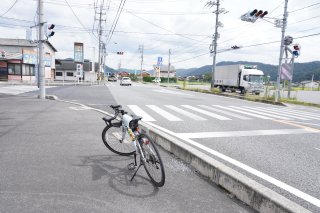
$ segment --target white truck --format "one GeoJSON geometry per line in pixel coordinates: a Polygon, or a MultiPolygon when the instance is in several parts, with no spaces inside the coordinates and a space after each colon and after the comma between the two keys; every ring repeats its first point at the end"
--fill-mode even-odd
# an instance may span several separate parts
{"type": "Polygon", "coordinates": [[[233,91],[240,90],[241,93],[244,94],[248,92],[258,95],[264,90],[263,79],[264,75],[263,71],[257,69],[257,65],[242,65],[238,64],[236,65],[217,66],[214,73],[214,87],[220,88],[222,92],[226,91],[227,89],[233,91]]]}

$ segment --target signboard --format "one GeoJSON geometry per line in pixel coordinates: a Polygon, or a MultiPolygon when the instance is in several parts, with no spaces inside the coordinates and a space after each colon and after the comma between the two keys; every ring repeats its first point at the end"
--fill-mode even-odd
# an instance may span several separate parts
{"type": "Polygon", "coordinates": [[[281,67],[281,79],[288,80],[290,80],[291,82],[293,74],[293,69],[292,64],[287,64],[283,63],[281,67]]]}
{"type": "Polygon", "coordinates": [[[45,67],[50,67],[51,65],[52,58],[50,53],[45,53],[43,58],[43,62],[45,67]]]}
{"type": "Polygon", "coordinates": [[[28,64],[37,64],[37,52],[34,50],[28,49],[24,49],[22,50],[23,52],[23,63],[28,64]]]}
{"type": "Polygon", "coordinates": [[[83,43],[81,43],[75,42],[74,45],[74,61],[77,62],[83,63],[84,61],[83,45],[83,43]]]}
{"type": "Polygon", "coordinates": [[[158,66],[162,65],[163,58],[162,57],[158,57],[157,60],[157,64],[158,66]]]}
{"type": "Polygon", "coordinates": [[[82,78],[83,78],[83,64],[77,64],[76,76],[82,78]]]}

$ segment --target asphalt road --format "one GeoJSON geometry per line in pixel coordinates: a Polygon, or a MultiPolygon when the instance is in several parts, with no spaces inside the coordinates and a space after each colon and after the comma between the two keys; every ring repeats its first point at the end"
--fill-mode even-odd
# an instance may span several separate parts
{"type": "Polygon", "coordinates": [[[116,84],[112,83],[108,87],[118,103],[122,104],[128,111],[142,116],[149,115],[149,122],[155,126],[163,128],[173,135],[195,146],[220,161],[305,207],[313,211],[320,211],[320,129],[320,110],[315,108],[295,106],[284,107],[245,101],[241,100],[168,88],[137,84],[132,87],[121,87],[116,84]],[[184,111],[192,114],[186,114],[184,111]]]}
{"type": "MultiPolygon", "coordinates": [[[[121,87],[116,83],[111,83],[106,86],[78,87],[57,87],[49,88],[47,92],[58,96],[59,98],[80,103],[96,108],[112,112],[106,108],[106,104],[113,103],[122,104],[129,112],[144,116],[145,121],[181,139],[229,166],[314,212],[319,211],[320,200],[320,139],[319,133],[320,121],[320,111],[316,108],[297,106],[282,107],[205,94],[198,93],[142,84],[135,84],[131,87],[127,86],[121,87]],[[108,96],[110,90],[112,97],[108,96]]],[[[23,95],[36,95],[31,92],[23,95]]]]}
{"type": "MultiPolygon", "coordinates": [[[[99,212],[239,212],[254,212],[250,208],[235,199],[223,190],[209,182],[187,165],[161,149],[162,158],[165,163],[166,182],[163,188],[154,188],[142,168],[132,182],[128,181],[133,172],[127,169],[127,165],[132,162],[132,158],[119,156],[112,153],[103,145],[101,138],[101,132],[104,126],[101,114],[95,111],[87,110],[69,103],[47,100],[40,100],[35,98],[36,92],[30,92],[17,95],[0,94],[0,212],[99,212]]],[[[97,87],[72,87],[52,88],[46,91],[61,95],[59,97],[74,101],[87,103],[98,100],[103,106],[115,102],[106,86],[97,87]]]]}

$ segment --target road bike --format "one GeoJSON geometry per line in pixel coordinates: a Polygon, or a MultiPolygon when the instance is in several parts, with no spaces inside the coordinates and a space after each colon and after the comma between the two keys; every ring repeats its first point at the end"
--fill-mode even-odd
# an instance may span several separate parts
{"type": "Polygon", "coordinates": [[[139,121],[143,118],[135,115],[128,115],[128,113],[122,109],[121,105],[113,105],[109,106],[114,110],[114,116],[110,118],[107,117],[101,118],[105,121],[106,125],[102,132],[102,138],[103,142],[108,149],[115,153],[124,156],[134,155],[134,162],[129,164],[128,167],[129,170],[136,170],[130,180],[132,181],[140,167],[143,165],[145,169],[147,174],[151,180],[154,185],[158,187],[162,187],[165,182],[165,173],[163,163],[158,150],[153,140],[146,134],[141,132],[139,125],[139,121]],[[139,165],[137,165],[137,155],[140,155],[140,160],[139,165]],[[117,119],[118,115],[120,119],[117,119]]]}

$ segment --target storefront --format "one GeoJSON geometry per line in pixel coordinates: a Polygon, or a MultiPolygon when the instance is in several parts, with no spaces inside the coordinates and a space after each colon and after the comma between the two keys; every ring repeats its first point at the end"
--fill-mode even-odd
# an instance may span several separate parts
{"type": "MultiPolygon", "coordinates": [[[[22,39],[0,39],[0,48],[1,52],[0,61],[0,81],[19,81],[35,83],[37,80],[37,66],[38,62],[37,51],[37,45],[33,42],[28,40],[22,39]]],[[[45,42],[44,66],[46,80],[54,80],[55,62],[55,54],[56,50],[49,42],[45,42]]]]}

